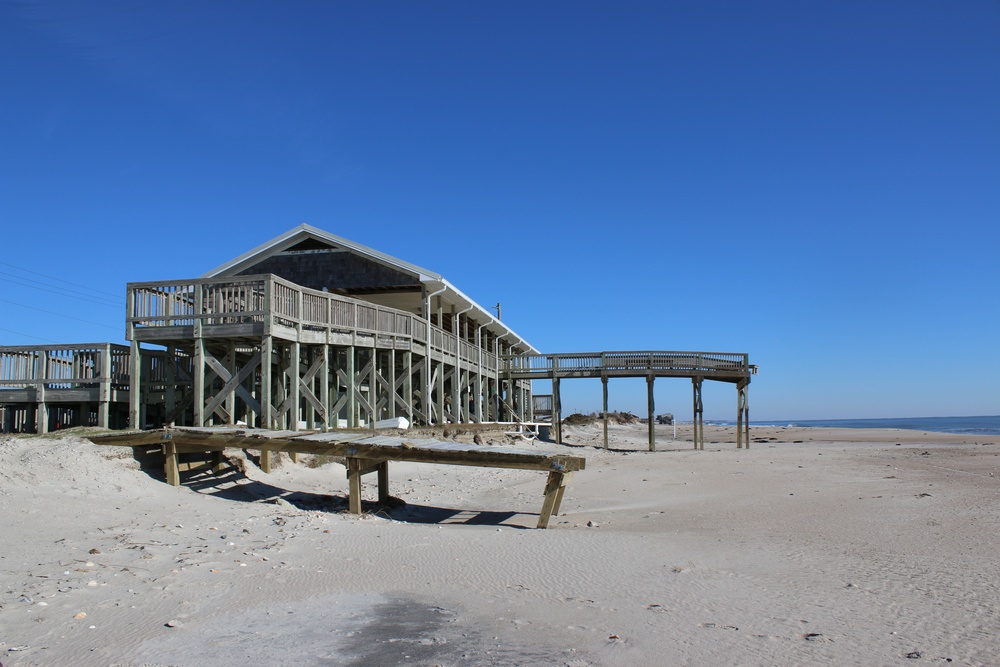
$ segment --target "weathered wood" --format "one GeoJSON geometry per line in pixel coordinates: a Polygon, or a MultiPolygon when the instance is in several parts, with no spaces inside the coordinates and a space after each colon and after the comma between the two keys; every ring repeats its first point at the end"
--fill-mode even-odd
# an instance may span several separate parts
{"type": "Polygon", "coordinates": [[[389,485],[388,464],[387,460],[379,463],[377,468],[378,480],[378,498],[380,503],[386,503],[389,499],[389,485]]]}
{"type": "Polygon", "coordinates": [[[389,497],[388,462],[401,461],[545,471],[549,472],[539,526],[545,528],[551,514],[557,514],[571,472],[585,469],[585,459],[581,457],[516,449],[395,436],[372,435],[368,432],[354,432],[334,431],[322,433],[224,427],[174,428],[161,430],[88,436],[95,444],[141,446],[153,443],[161,444],[167,460],[165,469],[168,483],[179,485],[178,455],[183,451],[214,452],[212,462],[221,461],[221,451],[227,447],[259,450],[261,454],[261,469],[269,473],[272,456],[280,451],[345,457],[349,484],[349,510],[358,514],[361,510],[361,477],[377,471],[379,500],[384,503],[389,497]]]}
{"type": "Polygon", "coordinates": [[[558,514],[558,510],[567,481],[568,475],[561,472],[551,471],[548,476],[544,493],[544,499],[538,522],[537,527],[542,529],[547,528],[549,520],[552,515],[558,514]]]}
{"type": "Polygon", "coordinates": [[[168,442],[163,445],[162,451],[165,457],[165,474],[167,483],[172,486],[180,486],[179,469],[179,453],[176,446],[173,442],[168,442]]]}
{"type": "Polygon", "coordinates": [[[349,484],[349,512],[355,514],[362,514],[361,497],[361,478],[363,474],[363,460],[352,457],[347,459],[347,473],[349,484]]]}
{"type": "Polygon", "coordinates": [[[603,443],[605,451],[609,449],[609,422],[608,379],[606,376],[602,376],[603,410],[603,443]]]}
{"type": "Polygon", "coordinates": [[[655,451],[656,446],[655,439],[655,415],[654,392],[654,387],[655,377],[650,374],[647,378],[648,406],[648,431],[649,451],[655,451]]]}

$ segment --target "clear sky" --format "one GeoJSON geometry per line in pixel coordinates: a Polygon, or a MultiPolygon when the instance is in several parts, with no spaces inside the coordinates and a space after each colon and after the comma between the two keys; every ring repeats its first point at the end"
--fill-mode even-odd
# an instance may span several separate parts
{"type": "MultiPolygon", "coordinates": [[[[304,222],[441,273],[484,306],[502,302],[504,321],[544,352],[645,349],[747,352],[760,369],[749,390],[752,420],[1000,414],[1000,4],[994,0],[567,2],[264,2],[0,1],[0,345],[123,340],[125,282],[194,277],[304,222]]],[[[656,383],[657,410],[690,419],[690,383],[679,380],[656,383]]],[[[736,398],[732,385],[706,383],[706,418],[735,418],[736,398]]],[[[611,382],[611,408],[645,413],[644,382],[611,382]]],[[[600,383],[565,382],[564,408],[600,410],[600,383]]]]}

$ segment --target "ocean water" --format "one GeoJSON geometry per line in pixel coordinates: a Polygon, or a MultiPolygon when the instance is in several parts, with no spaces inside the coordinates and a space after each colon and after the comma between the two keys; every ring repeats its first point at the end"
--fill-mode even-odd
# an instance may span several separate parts
{"type": "MultiPolygon", "coordinates": [[[[859,428],[902,429],[975,435],[1000,435],[1000,415],[988,416],[940,417],[902,418],[811,420],[774,420],[766,422],[756,422],[751,419],[751,426],[785,426],[808,427],[859,428]]],[[[734,423],[726,421],[727,426],[734,423]]]]}

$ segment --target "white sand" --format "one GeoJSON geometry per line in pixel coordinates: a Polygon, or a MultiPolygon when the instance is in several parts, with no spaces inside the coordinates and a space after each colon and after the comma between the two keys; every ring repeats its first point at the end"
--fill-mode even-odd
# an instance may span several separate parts
{"type": "MultiPolygon", "coordinates": [[[[247,475],[196,476],[175,489],[141,470],[128,449],[99,447],[77,438],[0,437],[0,662],[7,666],[170,665],[587,665],[998,664],[1000,660],[1000,437],[970,438],[902,431],[753,429],[751,450],[735,450],[733,429],[710,429],[704,452],[670,440],[671,427],[660,427],[660,452],[645,452],[645,426],[614,426],[611,453],[596,448],[602,431],[598,425],[566,429],[567,451],[587,457],[587,470],[576,475],[549,530],[535,530],[544,473],[408,464],[390,466],[391,493],[408,504],[387,514],[356,517],[342,513],[347,479],[339,463],[314,469],[286,462],[271,476],[248,464],[247,475]],[[299,507],[268,502],[283,495],[299,507]]],[[[557,451],[552,443],[528,445],[557,451]]]]}

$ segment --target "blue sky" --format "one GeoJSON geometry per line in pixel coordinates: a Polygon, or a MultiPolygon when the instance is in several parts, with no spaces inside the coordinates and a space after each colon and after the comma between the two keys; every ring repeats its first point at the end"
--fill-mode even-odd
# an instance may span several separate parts
{"type": "MultiPolygon", "coordinates": [[[[994,1],[764,2],[63,2],[0,2],[0,345],[123,340],[125,282],[194,277],[304,221],[438,272],[486,307],[501,301],[505,321],[544,352],[649,349],[747,352],[761,370],[749,390],[752,420],[1000,414],[1000,261],[1000,4],[994,1]]],[[[682,380],[657,382],[657,409],[690,418],[690,384],[682,380]]],[[[564,407],[585,411],[600,409],[600,383],[565,383],[564,407]]],[[[733,386],[706,385],[706,417],[734,418],[737,403],[733,386]]],[[[611,382],[611,408],[645,412],[643,382],[611,382]]]]}

